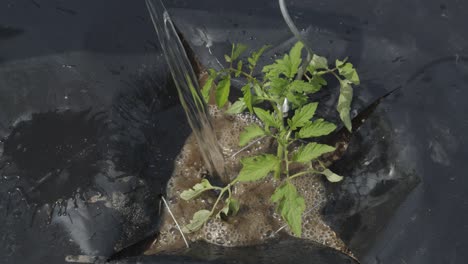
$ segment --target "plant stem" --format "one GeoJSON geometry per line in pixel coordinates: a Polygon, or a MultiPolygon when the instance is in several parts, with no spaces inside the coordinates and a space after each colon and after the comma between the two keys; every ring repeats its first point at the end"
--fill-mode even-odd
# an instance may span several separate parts
{"type": "Polygon", "coordinates": [[[303,171],[295,174],[289,177],[290,180],[303,175],[311,173],[320,173],[319,171],[312,169],[304,171],[303,171]]]}
{"type": "MultiPolygon", "coordinates": [[[[243,71],[240,71],[240,74],[243,75],[251,81],[255,79],[252,75],[243,71]]],[[[228,68],[229,72],[237,72],[237,69],[232,68],[232,61],[229,70],[228,68]]]]}
{"type": "MultiPolygon", "coordinates": [[[[283,160],[283,145],[278,142],[277,152],[277,156],[279,160],[283,160]]],[[[281,170],[281,163],[279,163],[275,171],[275,178],[279,179],[280,178],[281,170]]]]}
{"type": "Polygon", "coordinates": [[[343,81],[334,71],[329,72],[331,73],[338,79],[340,83],[343,81]]]}
{"type": "Polygon", "coordinates": [[[289,178],[289,162],[290,164],[289,157],[289,149],[288,151],[289,143],[289,139],[291,135],[292,131],[288,131],[288,132],[285,137],[284,142],[286,142],[284,148],[285,148],[284,153],[284,157],[286,173],[286,177],[289,178]]]}
{"type": "Polygon", "coordinates": [[[329,69],[322,71],[317,72],[316,74],[320,76],[325,75],[323,74],[332,73],[332,74],[337,70],[336,66],[335,68],[329,69]]]}
{"type": "Polygon", "coordinates": [[[229,198],[230,198],[232,193],[231,194],[231,189],[230,189],[232,186],[233,185],[239,181],[236,179],[233,180],[233,181],[223,188],[218,187],[220,190],[221,188],[221,193],[219,194],[217,199],[212,208],[210,215],[214,215],[213,214],[216,209],[216,207],[219,202],[226,191],[228,191],[229,198]]]}

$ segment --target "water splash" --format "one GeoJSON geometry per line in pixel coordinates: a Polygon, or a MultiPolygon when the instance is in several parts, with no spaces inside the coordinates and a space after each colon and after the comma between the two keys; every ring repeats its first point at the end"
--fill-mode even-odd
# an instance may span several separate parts
{"type": "Polygon", "coordinates": [[[197,140],[203,159],[207,168],[212,175],[216,175],[222,178],[226,177],[224,158],[211,123],[206,104],[202,98],[196,76],[169,15],[163,4],[160,0],[145,0],[150,14],[162,49],[168,64],[178,92],[181,104],[185,111],[189,123],[197,140]]]}

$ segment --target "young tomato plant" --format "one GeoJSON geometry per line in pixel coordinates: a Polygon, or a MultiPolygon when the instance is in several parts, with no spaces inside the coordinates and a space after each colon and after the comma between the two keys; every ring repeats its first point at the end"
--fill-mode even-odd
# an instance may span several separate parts
{"type": "Polygon", "coordinates": [[[234,44],[230,55],[224,55],[229,67],[219,71],[209,70],[209,77],[201,92],[207,102],[214,82],[217,81],[215,95],[216,103],[221,109],[228,101],[232,77],[240,77],[246,79],[246,84],[241,88],[243,96],[227,109],[227,114],[236,114],[247,110],[258,118],[262,125],[253,124],[245,128],[239,139],[239,145],[243,147],[252,141],[264,137],[271,137],[275,139],[277,147],[276,155],[266,154],[243,158],[241,170],[235,179],[224,187],[212,186],[208,180],[204,179],[190,189],[181,192],[181,198],[185,200],[194,199],[205,191],[217,190],[219,195],[211,210],[201,210],[195,213],[190,223],[183,228],[183,232],[193,232],[201,228],[208,219],[213,216],[219,217],[223,214],[235,215],[241,205],[232,196],[231,187],[239,182],[253,182],[271,175],[283,181],[271,196],[271,201],[277,205],[277,210],[295,235],[300,237],[302,230],[302,215],[306,207],[304,199],[300,195],[291,180],[305,175],[316,174],[323,175],[331,182],[338,182],[343,178],[328,169],[317,159],[322,155],[334,151],[335,147],[314,142],[313,138],[328,135],[336,129],[336,125],[314,115],[319,103],[310,101],[308,96],[321,90],[327,83],[323,76],[328,74],[336,77],[340,84],[340,93],[336,108],[345,127],[351,131],[350,107],[353,94],[352,85],[358,85],[360,81],[357,73],[352,64],[344,60],[336,60],[334,67],[330,67],[326,58],[313,54],[308,54],[309,61],[302,58],[303,44],[299,41],[292,48],[288,54],[269,65],[263,67],[261,79],[253,77],[253,73],[261,56],[269,46],[265,46],[250,55],[245,62],[239,58],[248,48],[243,44],[234,44]],[[305,169],[291,176],[289,166],[294,163],[302,163],[305,169]],[[287,113],[290,107],[295,111],[289,119],[287,113]],[[269,105],[269,109],[256,106],[262,103],[269,105]],[[217,209],[220,202],[224,204],[221,210],[217,209]],[[300,146],[293,148],[293,143],[300,146]]]}

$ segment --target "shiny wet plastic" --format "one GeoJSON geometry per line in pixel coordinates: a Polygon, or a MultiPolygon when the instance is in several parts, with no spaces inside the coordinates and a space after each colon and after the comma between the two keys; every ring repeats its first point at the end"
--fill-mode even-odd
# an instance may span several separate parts
{"type": "MultiPolygon", "coordinates": [[[[0,8],[0,143],[0,254],[2,263],[60,263],[82,260],[101,261],[157,232],[160,205],[159,198],[173,169],[173,162],[190,131],[162,56],[144,2],[122,1],[19,1],[2,1],[0,8]]],[[[331,200],[322,212],[363,263],[465,263],[468,258],[466,251],[468,184],[465,178],[468,123],[466,99],[468,95],[468,39],[465,33],[467,4],[459,1],[353,1],[329,1],[287,1],[293,19],[315,51],[333,59],[350,56],[360,73],[362,85],[356,89],[355,115],[386,93],[398,88],[395,92],[383,99],[351,139],[350,148],[345,157],[334,165],[335,170],[347,178],[342,184],[329,186],[331,200]]],[[[276,1],[166,1],[167,6],[176,24],[202,63],[209,67],[218,67],[231,42],[242,42],[254,48],[270,42],[274,47],[265,59],[273,59],[294,41],[282,19],[276,1]]],[[[134,256],[139,250],[118,256],[114,263],[246,262],[353,263],[340,253],[292,240],[255,247],[226,249],[201,244],[178,256],[134,256]]],[[[325,99],[331,103],[337,98],[325,93],[325,99]]]]}

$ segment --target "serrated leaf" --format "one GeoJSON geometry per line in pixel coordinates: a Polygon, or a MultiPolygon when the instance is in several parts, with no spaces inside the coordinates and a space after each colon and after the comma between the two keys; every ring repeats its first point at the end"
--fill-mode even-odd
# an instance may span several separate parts
{"type": "Polygon", "coordinates": [[[230,75],[228,75],[222,79],[218,84],[216,91],[216,102],[218,107],[221,108],[227,103],[230,91],[231,81],[230,75]]]}
{"type": "Polygon", "coordinates": [[[239,77],[242,72],[243,62],[242,60],[239,60],[237,66],[237,70],[235,74],[235,77],[239,77]]]}
{"type": "Polygon", "coordinates": [[[250,113],[253,113],[253,98],[252,96],[250,83],[249,83],[245,85],[241,88],[241,90],[243,93],[243,100],[245,104],[249,110],[250,113]]]}
{"type": "Polygon", "coordinates": [[[289,82],[288,80],[281,78],[274,78],[269,81],[270,88],[269,90],[270,94],[275,95],[279,97],[282,97],[285,92],[286,92],[289,82]]]}
{"type": "Polygon", "coordinates": [[[349,82],[345,80],[344,81],[340,81],[340,93],[337,106],[337,110],[339,113],[340,117],[344,124],[346,128],[350,131],[352,131],[352,125],[350,115],[351,105],[353,94],[353,90],[349,82]]]}
{"type": "Polygon", "coordinates": [[[237,180],[243,182],[256,181],[266,177],[272,170],[273,172],[275,168],[280,161],[276,156],[269,154],[265,154],[259,156],[249,157],[242,159],[241,162],[243,166],[238,176],[237,175],[237,180]]]}
{"type": "Polygon", "coordinates": [[[281,126],[278,120],[269,112],[260,108],[255,108],[254,106],[253,110],[257,117],[266,125],[278,128],[281,126]]]}
{"type": "Polygon", "coordinates": [[[202,193],[205,191],[213,189],[213,187],[207,179],[203,179],[200,183],[195,184],[191,189],[185,190],[180,194],[180,197],[184,200],[190,200],[197,197],[202,193]]]}
{"type": "Polygon", "coordinates": [[[261,97],[265,96],[265,92],[262,90],[262,86],[261,88],[260,85],[256,83],[254,83],[253,86],[254,91],[257,96],[261,96],[261,97]]]}
{"type": "Polygon", "coordinates": [[[291,183],[287,182],[277,188],[273,194],[270,199],[273,203],[278,203],[283,199],[284,199],[290,190],[288,185],[291,183]]]}
{"type": "Polygon", "coordinates": [[[326,153],[327,153],[331,152],[335,150],[335,147],[323,144],[320,144],[313,142],[301,147],[293,154],[292,160],[295,162],[304,163],[305,163],[309,162],[317,158],[326,153]]]}
{"type": "Polygon", "coordinates": [[[356,70],[355,69],[352,64],[348,62],[338,68],[339,73],[347,80],[351,83],[357,85],[361,84],[360,83],[360,80],[356,70]]]}
{"type": "Polygon", "coordinates": [[[302,42],[298,41],[292,48],[289,54],[291,63],[290,68],[290,76],[287,76],[292,78],[297,72],[298,69],[302,62],[302,50],[304,46],[302,42]]]}
{"type": "Polygon", "coordinates": [[[325,57],[319,56],[315,54],[314,54],[310,63],[310,65],[314,70],[321,69],[328,69],[328,61],[325,57]]]}
{"type": "Polygon", "coordinates": [[[258,61],[261,56],[264,52],[264,51],[270,47],[272,47],[269,45],[265,45],[257,51],[252,53],[251,57],[248,58],[249,65],[249,69],[252,71],[257,64],[258,61]]]}
{"type": "Polygon", "coordinates": [[[265,73],[265,78],[270,80],[279,77],[282,75],[286,76],[288,78],[292,78],[295,76],[302,61],[301,54],[303,48],[303,44],[301,42],[297,42],[293,47],[289,53],[289,55],[287,54],[281,59],[276,60],[273,64],[265,66],[262,71],[265,73]]]}
{"type": "Polygon", "coordinates": [[[307,103],[308,99],[309,98],[305,95],[301,93],[294,93],[290,91],[288,91],[286,95],[286,97],[292,105],[294,110],[295,109],[298,108],[302,106],[307,103]]]}
{"type": "Polygon", "coordinates": [[[265,132],[262,128],[255,124],[254,124],[246,127],[245,127],[244,131],[240,134],[239,139],[239,146],[244,146],[252,140],[261,136],[265,136],[265,132]]]}
{"type": "Polygon", "coordinates": [[[318,103],[310,103],[296,110],[294,116],[290,119],[288,119],[288,123],[291,130],[294,130],[305,125],[314,115],[318,105],[318,103]]]}
{"type": "Polygon", "coordinates": [[[288,182],[276,189],[274,193],[271,198],[271,202],[277,203],[277,209],[280,213],[282,217],[287,223],[292,232],[298,237],[301,237],[302,229],[302,215],[305,210],[305,202],[303,198],[298,194],[296,189],[294,185],[288,182]]]}
{"type": "Polygon", "coordinates": [[[330,182],[338,182],[344,179],[343,178],[343,177],[335,173],[328,169],[326,169],[321,172],[320,173],[326,176],[327,180],[330,182]]]}
{"type": "Polygon", "coordinates": [[[308,123],[298,131],[297,137],[302,138],[318,137],[327,135],[334,131],[336,129],[336,125],[332,123],[328,122],[323,119],[317,119],[312,122],[308,123]]]}
{"type": "Polygon", "coordinates": [[[247,108],[245,103],[243,99],[241,99],[237,101],[228,108],[225,113],[233,115],[234,114],[238,114],[242,112],[247,108]]]}
{"type": "Polygon", "coordinates": [[[232,61],[236,60],[242,53],[246,51],[248,47],[245,45],[240,43],[238,44],[233,44],[232,55],[231,57],[232,61]]]}
{"type": "Polygon", "coordinates": [[[319,83],[315,82],[306,82],[302,80],[296,80],[292,82],[291,82],[289,86],[289,89],[293,91],[299,92],[303,92],[308,94],[317,92],[321,89],[321,85],[319,83]]]}
{"type": "Polygon", "coordinates": [[[291,62],[289,57],[290,56],[286,54],[283,58],[284,59],[279,59],[275,61],[275,63],[268,65],[264,66],[262,70],[265,74],[265,78],[270,80],[276,78],[281,77],[279,76],[283,75],[290,78],[290,77],[292,73],[290,72],[291,66],[291,62]]]}
{"type": "Polygon", "coordinates": [[[182,230],[185,233],[191,233],[199,230],[207,221],[211,214],[211,212],[207,210],[201,210],[199,211],[198,211],[194,214],[190,223],[183,227],[182,230]]]}

